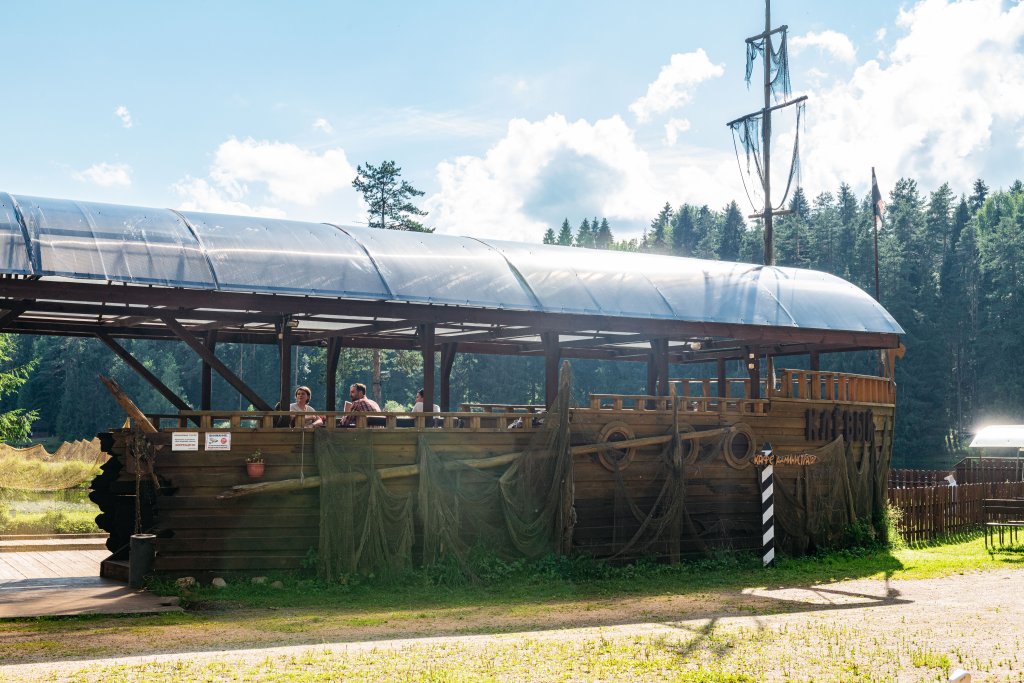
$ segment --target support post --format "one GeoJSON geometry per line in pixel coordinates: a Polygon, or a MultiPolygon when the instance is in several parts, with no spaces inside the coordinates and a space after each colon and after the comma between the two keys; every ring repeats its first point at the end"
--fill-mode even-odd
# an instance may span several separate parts
{"type": "Polygon", "coordinates": [[[757,354],[757,349],[754,347],[747,347],[746,360],[750,387],[748,399],[760,399],[760,373],[759,360],[757,354]]]}
{"type": "Polygon", "coordinates": [[[667,396],[669,392],[668,382],[669,376],[669,345],[667,339],[652,340],[652,347],[655,348],[655,358],[657,367],[658,379],[658,396],[667,396]]]}
{"type": "Polygon", "coordinates": [[[432,412],[435,403],[434,398],[435,363],[434,350],[434,324],[424,324],[419,326],[423,363],[423,412],[432,412]]]}
{"type": "Polygon", "coordinates": [[[541,336],[545,354],[545,405],[550,410],[554,403],[557,394],[559,382],[559,369],[560,355],[559,335],[555,332],[543,332],[541,336]]]}
{"type": "Polygon", "coordinates": [[[123,361],[173,405],[179,410],[191,411],[192,407],[177,395],[121,345],[104,332],[97,332],[96,337],[102,342],[123,361]]]}
{"type": "Polygon", "coordinates": [[[221,361],[205,347],[201,340],[181,325],[169,312],[168,313],[160,316],[166,326],[170,330],[190,347],[202,359],[210,364],[227,382],[247,399],[258,411],[269,411],[273,409],[221,361]]]}
{"type": "Polygon", "coordinates": [[[446,343],[441,345],[441,372],[440,385],[441,397],[440,406],[442,410],[446,412],[451,409],[450,388],[451,376],[458,347],[457,341],[450,343],[446,343]]]}
{"type": "Polygon", "coordinates": [[[281,410],[287,410],[290,405],[292,393],[291,380],[292,369],[291,354],[291,330],[288,316],[284,316],[277,325],[278,331],[280,373],[279,378],[279,404],[281,410]]]}
{"type": "Polygon", "coordinates": [[[818,352],[814,351],[809,354],[810,355],[809,362],[810,370],[816,372],[820,371],[820,360],[818,352]]]}
{"type": "Polygon", "coordinates": [[[721,398],[728,398],[728,386],[726,368],[726,362],[724,358],[718,358],[716,362],[717,376],[717,395],[721,398]]]}
{"type": "Polygon", "coordinates": [[[325,383],[326,385],[325,410],[329,412],[336,410],[337,400],[336,402],[337,371],[339,362],[342,343],[342,337],[331,337],[328,341],[326,356],[326,372],[325,383]]]}
{"type": "MultiPolygon", "coordinates": [[[[762,510],[762,558],[764,567],[771,567],[775,565],[775,543],[773,465],[767,464],[761,468],[759,473],[762,510]]],[[[769,444],[765,444],[763,451],[765,455],[765,459],[770,461],[771,453],[771,448],[769,444]]]]}
{"type": "MultiPolygon", "coordinates": [[[[201,385],[200,410],[207,411],[212,410],[212,366],[204,360],[202,364],[201,373],[201,385]]],[[[216,340],[216,330],[209,330],[206,335],[205,346],[211,354],[215,354],[216,340]]]]}

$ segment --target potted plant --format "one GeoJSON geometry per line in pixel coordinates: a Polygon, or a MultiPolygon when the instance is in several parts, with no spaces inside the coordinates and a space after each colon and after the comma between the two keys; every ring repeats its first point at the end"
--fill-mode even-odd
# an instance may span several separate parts
{"type": "Polygon", "coordinates": [[[263,476],[265,468],[265,463],[260,449],[256,449],[251,455],[246,458],[246,468],[248,476],[252,479],[259,479],[263,476]]]}

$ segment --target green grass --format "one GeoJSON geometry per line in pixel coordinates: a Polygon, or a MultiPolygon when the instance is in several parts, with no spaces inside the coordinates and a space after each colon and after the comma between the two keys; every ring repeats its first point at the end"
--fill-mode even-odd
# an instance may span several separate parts
{"type": "MultiPolygon", "coordinates": [[[[277,656],[253,661],[231,656],[122,667],[84,668],[71,674],[71,680],[353,680],[476,681],[509,680],[653,680],[738,683],[762,679],[767,669],[790,681],[940,680],[951,668],[968,663],[977,670],[1021,672],[1015,653],[1024,648],[1018,637],[1001,657],[982,657],[970,650],[970,630],[964,632],[965,651],[945,653],[929,644],[928,635],[914,630],[936,626],[910,623],[881,631],[868,620],[844,625],[835,623],[830,612],[783,600],[767,600],[748,594],[751,588],[801,587],[845,579],[918,579],[1020,566],[1021,554],[987,552],[979,534],[938,544],[893,550],[842,551],[819,557],[781,560],[777,568],[764,570],[755,557],[731,555],[675,566],[647,563],[618,567],[579,558],[549,558],[533,563],[486,562],[481,583],[452,583],[449,571],[422,570],[392,582],[351,577],[343,584],[325,584],[303,574],[279,574],[285,589],[251,584],[245,576],[228,576],[228,589],[198,588],[183,596],[189,611],[179,614],[110,618],[101,616],[0,622],[0,661],[11,663],[153,653],[246,648],[461,634],[490,635],[489,643],[464,642],[341,652],[308,651],[299,657],[277,656]],[[553,637],[534,639],[500,634],[584,626],[605,627],[633,623],[654,623],[673,629],[667,633],[575,637],[570,643],[553,637]],[[739,627],[724,617],[773,616],[776,626],[739,627]],[[620,609],[631,601],[642,601],[640,609],[625,617],[620,609]]],[[[174,593],[173,584],[162,583],[155,588],[174,593]]]]}
{"type": "Polygon", "coordinates": [[[101,530],[95,525],[96,510],[51,510],[46,512],[24,513],[13,516],[0,514],[0,533],[13,535],[22,534],[56,534],[97,533],[101,530]]]}
{"type": "MultiPolygon", "coordinates": [[[[512,612],[536,610],[551,602],[616,596],[694,593],[761,587],[806,585],[862,578],[924,579],[999,567],[1020,566],[1024,558],[1019,552],[989,553],[980,534],[971,534],[943,543],[892,550],[843,550],[821,556],[779,560],[777,567],[765,570],[757,557],[744,554],[723,554],[715,558],[676,565],[644,563],[618,567],[584,558],[547,557],[539,561],[503,563],[493,560],[475,568],[480,583],[452,582],[452,572],[433,569],[420,570],[394,580],[347,577],[344,582],[328,584],[303,573],[271,574],[270,580],[280,579],[286,588],[276,590],[268,585],[253,585],[245,578],[226,575],[229,585],[225,590],[202,586],[182,595],[186,604],[222,603],[245,608],[300,608],[342,605],[351,610],[400,610],[447,609],[473,605],[503,605],[512,612]]],[[[152,585],[158,593],[179,594],[171,582],[152,585]]]]}

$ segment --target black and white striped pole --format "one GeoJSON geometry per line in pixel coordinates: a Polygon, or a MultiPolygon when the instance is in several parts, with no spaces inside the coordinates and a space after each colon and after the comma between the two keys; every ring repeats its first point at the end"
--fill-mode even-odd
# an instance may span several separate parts
{"type": "Polygon", "coordinates": [[[771,457],[772,449],[771,443],[765,442],[762,448],[765,463],[760,473],[760,484],[762,508],[762,555],[764,567],[770,567],[775,565],[775,550],[773,466],[771,457]]]}

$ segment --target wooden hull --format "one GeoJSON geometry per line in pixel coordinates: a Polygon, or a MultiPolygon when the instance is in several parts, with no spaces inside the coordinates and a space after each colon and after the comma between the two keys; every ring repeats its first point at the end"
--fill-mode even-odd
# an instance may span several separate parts
{"type": "MultiPolygon", "coordinates": [[[[816,453],[848,429],[844,455],[855,473],[870,464],[874,480],[887,476],[895,408],[889,404],[775,398],[709,410],[705,401],[682,402],[678,417],[679,432],[729,434],[686,442],[683,477],[686,518],[657,543],[628,548],[643,523],[635,512],[653,512],[665,483],[665,444],[646,445],[614,453],[582,452],[573,454],[573,551],[597,557],[629,559],[642,555],[674,559],[716,548],[743,550],[760,549],[762,525],[757,459],[763,442],[770,442],[777,456],[816,453]],[[852,420],[862,420],[855,432],[852,420]]],[[[103,511],[100,525],[112,534],[108,546],[114,551],[126,545],[134,527],[134,498],[137,486],[143,496],[143,529],[157,534],[155,571],[168,574],[296,569],[306,565],[318,546],[320,517],[319,488],[307,487],[283,493],[217,498],[234,487],[248,483],[244,459],[259,448],[267,464],[263,481],[300,480],[318,476],[311,430],[232,427],[226,430],[199,428],[201,444],[207,431],[231,431],[231,451],[171,451],[171,428],[160,431],[154,468],[159,491],[146,470],[136,481],[134,459],[125,454],[130,432],[121,429],[107,434],[103,444],[114,458],[94,484],[94,496],[103,511]]],[[[460,428],[366,428],[371,440],[374,465],[379,470],[416,465],[418,439],[426,437],[432,450],[444,459],[477,460],[524,451],[538,430],[528,417],[524,428],[507,428],[508,421],[479,422],[460,428]]],[[[618,438],[639,439],[672,434],[675,414],[663,400],[651,410],[638,401],[632,409],[572,408],[570,427],[573,446],[605,442],[617,431],[618,438]]],[[[776,467],[776,486],[791,499],[809,503],[817,495],[811,465],[781,464],[776,467]]],[[[869,520],[878,515],[879,502],[862,488],[852,492],[851,513],[869,520]]],[[[390,492],[416,494],[417,476],[402,476],[385,481],[390,492]]],[[[798,552],[807,548],[806,538],[790,550],[798,552]]]]}

